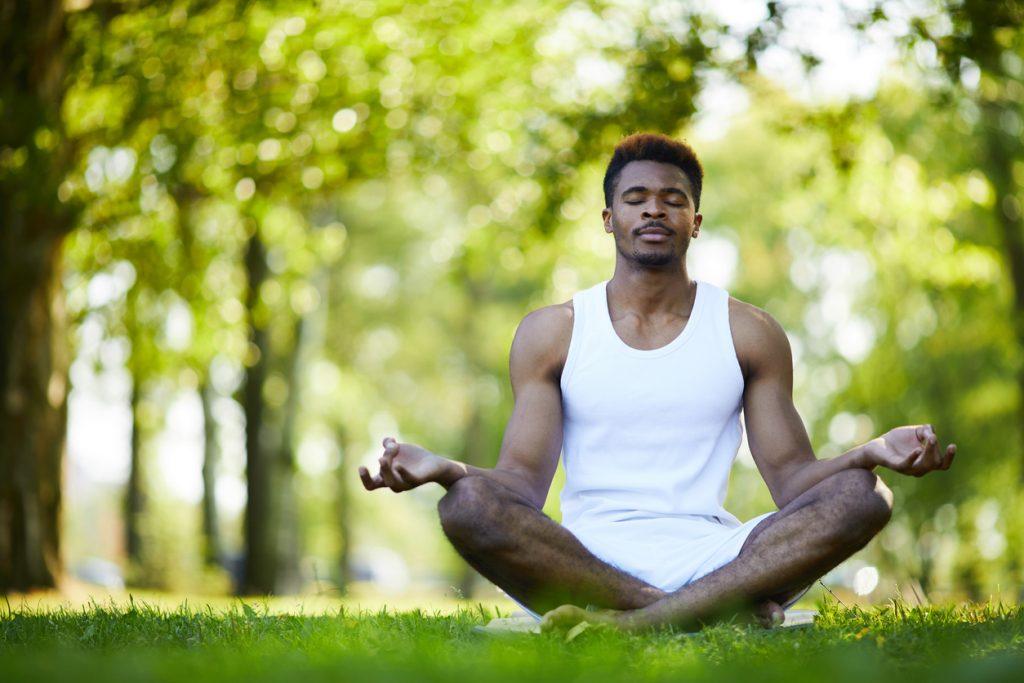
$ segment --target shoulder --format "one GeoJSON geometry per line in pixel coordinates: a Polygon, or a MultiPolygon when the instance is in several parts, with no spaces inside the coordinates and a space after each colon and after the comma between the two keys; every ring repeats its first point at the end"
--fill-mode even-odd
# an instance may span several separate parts
{"type": "Polygon", "coordinates": [[[558,377],[565,362],[572,333],[574,316],[572,300],[563,303],[542,307],[527,314],[519,324],[512,345],[510,361],[514,375],[519,368],[535,370],[558,377]]]}
{"type": "Polygon", "coordinates": [[[778,368],[791,367],[792,363],[790,344],[784,328],[767,311],[746,302],[729,297],[729,321],[736,353],[745,378],[749,378],[752,372],[756,372],[766,368],[778,368]]]}

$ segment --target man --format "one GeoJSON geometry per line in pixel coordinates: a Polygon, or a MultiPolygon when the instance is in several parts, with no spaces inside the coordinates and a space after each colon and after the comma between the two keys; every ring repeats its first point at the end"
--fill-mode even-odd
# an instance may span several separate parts
{"type": "Polygon", "coordinates": [[[364,487],[403,491],[433,481],[448,489],[438,506],[442,528],[453,545],[472,566],[537,616],[545,612],[543,628],[566,628],[584,620],[631,630],[670,625],[693,628],[717,616],[755,605],[763,622],[781,623],[784,609],[814,581],[865,545],[890,519],[893,495],[872,471],[880,465],[913,476],[949,468],[957,447],[941,448],[931,424],[898,427],[833,459],[817,460],[792,399],[792,357],[786,333],[769,314],[687,274],[688,243],[699,235],[703,169],[690,146],[660,135],[638,134],[625,138],[616,148],[605,175],[604,229],[614,237],[617,254],[613,277],[561,304],[538,309],[523,318],[511,346],[510,371],[515,403],[495,469],[477,468],[440,457],[418,446],[386,438],[378,475],[359,468],[364,487]],[[722,508],[729,470],[741,440],[741,408],[753,457],[779,509],[742,524],[722,508]],[[563,526],[541,512],[561,452],[565,454],[566,484],[561,496],[563,526]]]}

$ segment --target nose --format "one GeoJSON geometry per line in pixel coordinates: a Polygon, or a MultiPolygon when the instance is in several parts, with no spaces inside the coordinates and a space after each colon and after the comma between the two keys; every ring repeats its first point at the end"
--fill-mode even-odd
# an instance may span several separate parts
{"type": "Polygon", "coordinates": [[[666,212],[656,200],[646,204],[641,216],[645,219],[662,219],[666,217],[666,212]]]}

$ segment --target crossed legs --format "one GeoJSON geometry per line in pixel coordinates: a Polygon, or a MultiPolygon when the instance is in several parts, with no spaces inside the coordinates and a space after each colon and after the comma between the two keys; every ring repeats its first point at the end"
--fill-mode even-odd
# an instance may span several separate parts
{"type": "Polygon", "coordinates": [[[764,601],[781,602],[862,548],[888,521],[892,508],[892,494],[876,476],[867,470],[850,469],[828,477],[761,522],[748,537],[737,558],[705,576],[669,594],[600,560],[586,549],[575,536],[507,488],[483,477],[469,476],[454,483],[438,505],[443,530],[458,552],[481,574],[539,614],[562,604],[590,605],[621,610],[638,610],[638,617],[648,624],[696,625],[706,620],[764,601]]]}
{"type": "Polygon", "coordinates": [[[508,488],[483,477],[469,476],[456,481],[440,501],[438,507],[442,528],[454,547],[469,564],[508,594],[540,614],[563,604],[594,605],[599,607],[623,610],[643,607],[664,597],[666,593],[598,559],[571,533],[508,488]]]}

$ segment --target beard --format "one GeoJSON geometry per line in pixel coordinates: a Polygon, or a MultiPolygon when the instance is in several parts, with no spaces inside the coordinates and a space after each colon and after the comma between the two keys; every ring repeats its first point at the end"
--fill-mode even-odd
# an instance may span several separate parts
{"type": "Polygon", "coordinates": [[[626,260],[644,268],[660,268],[678,262],[685,257],[688,247],[688,241],[683,243],[680,254],[676,248],[653,250],[647,251],[635,246],[630,250],[617,236],[615,240],[616,249],[626,260]]]}

